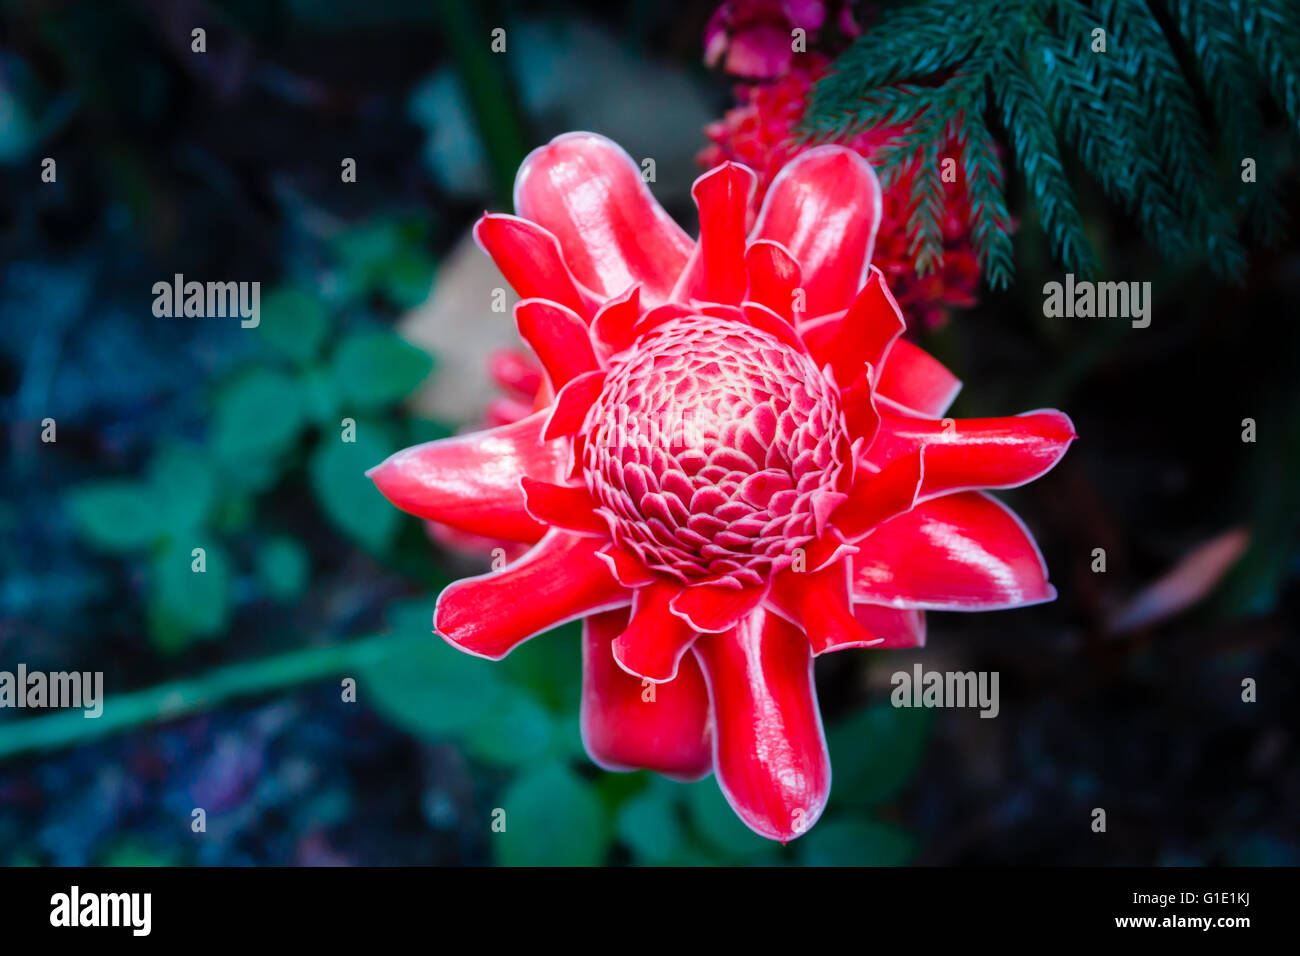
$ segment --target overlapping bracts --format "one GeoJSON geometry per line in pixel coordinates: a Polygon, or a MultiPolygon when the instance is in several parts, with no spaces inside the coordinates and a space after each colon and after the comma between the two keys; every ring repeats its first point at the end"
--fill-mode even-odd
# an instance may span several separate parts
{"type": "Polygon", "coordinates": [[[402,509],[465,532],[532,546],[505,569],[454,583],[440,595],[433,628],[468,653],[495,659],[563,621],[584,618],[582,732],[590,756],[607,769],[646,768],[685,780],[713,772],[733,808],[755,832],[784,841],[807,831],[823,810],[832,778],[811,673],[815,655],[851,647],[908,647],[924,643],[924,609],[979,610],[1033,604],[1054,597],[1040,553],[1021,521],[981,489],[1014,487],[1053,467],[1076,435],[1068,418],[1056,410],[979,420],[943,419],[960,383],[938,362],[899,336],[905,323],[881,273],[869,265],[880,217],[880,188],[868,163],[852,150],[827,145],[801,154],[774,179],[752,229],[745,224],[755,176],[739,164],[723,163],[695,182],[701,236],[693,242],[654,201],[630,156],[601,136],[575,132],[531,153],[516,179],[516,216],[485,214],[474,235],[523,298],[514,312],[519,330],[545,372],[540,378],[507,357],[497,373],[536,397],[497,409],[498,428],[403,450],[370,472],[379,489],[402,509]]]}

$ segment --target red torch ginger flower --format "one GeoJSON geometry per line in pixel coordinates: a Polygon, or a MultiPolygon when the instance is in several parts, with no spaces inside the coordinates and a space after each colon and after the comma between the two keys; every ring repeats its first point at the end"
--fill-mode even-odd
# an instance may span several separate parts
{"type": "Polygon", "coordinates": [[[868,163],[853,150],[830,145],[802,153],[776,177],[751,231],[745,214],[756,176],[742,165],[727,162],[701,176],[692,189],[702,224],[694,242],[656,204],[630,157],[603,136],[574,132],[531,153],[517,175],[514,216],[486,214],[474,234],[523,298],[514,311],[519,330],[545,370],[535,412],[496,428],[404,449],[370,472],[378,488],[398,507],[465,532],[530,544],[526,554],[502,570],[455,582],[439,598],[433,626],[446,641],[472,654],[497,660],[533,636],[571,619],[584,618],[582,734],[591,759],[610,770],[645,768],[685,780],[716,772],[723,793],[745,824],[768,838],[787,840],[807,830],[826,806],[831,774],[812,676],[815,656],[851,647],[916,647],[924,642],[924,609],[979,610],[1020,606],[1054,598],[1040,553],[1019,519],[980,489],[1014,487],[1053,467],[1075,436],[1069,418],[1056,410],[985,419],[943,419],[960,382],[933,358],[900,337],[904,322],[880,270],[870,265],[881,210],[880,188],[868,163]]]}

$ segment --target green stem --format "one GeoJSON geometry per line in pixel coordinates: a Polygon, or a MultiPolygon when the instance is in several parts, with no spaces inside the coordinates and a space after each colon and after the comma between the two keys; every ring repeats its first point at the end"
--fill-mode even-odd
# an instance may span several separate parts
{"type": "Polygon", "coordinates": [[[105,699],[100,718],[86,718],[82,710],[67,710],[37,717],[0,722],[0,759],[31,750],[49,750],[93,741],[133,727],[166,721],[216,707],[235,698],[251,697],[353,670],[385,656],[404,637],[386,634],[358,639],[341,645],[298,650],[258,660],[230,665],[193,678],[178,680],[105,699]]]}
{"type": "Polygon", "coordinates": [[[494,53],[491,48],[492,36],[477,7],[462,0],[439,0],[443,28],[460,77],[462,88],[487,154],[499,200],[510,204],[516,170],[526,154],[525,124],[519,113],[504,59],[511,54],[508,45],[505,53],[494,53]]]}

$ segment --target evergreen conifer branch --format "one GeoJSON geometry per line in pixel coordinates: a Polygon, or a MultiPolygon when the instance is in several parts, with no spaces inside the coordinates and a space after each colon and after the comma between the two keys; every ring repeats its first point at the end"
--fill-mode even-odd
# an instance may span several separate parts
{"type": "Polygon", "coordinates": [[[866,129],[898,126],[902,130],[874,158],[886,183],[912,176],[911,215],[918,269],[924,273],[942,258],[943,161],[957,151],[970,204],[972,241],[989,283],[1001,286],[1011,278],[1009,223],[996,139],[1003,138],[1055,254],[1067,268],[1085,276],[1095,271],[1095,261],[1066,171],[1062,148],[1071,151],[1106,193],[1135,218],[1147,239],[1170,259],[1196,258],[1222,274],[1239,277],[1246,263],[1238,221],[1264,240],[1276,239],[1282,224],[1276,190],[1282,170],[1269,146],[1262,100],[1270,96],[1300,133],[1300,5],[1293,0],[934,0],[888,9],[816,85],[802,127],[806,139],[839,140],[866,129]],[[1240,173],[1245,157],[1256,158],[1258,183],[1245,181],[1240,173]],[[1210,105],[1208,115],[1199,103],[1198,91],[1210,105]]]}

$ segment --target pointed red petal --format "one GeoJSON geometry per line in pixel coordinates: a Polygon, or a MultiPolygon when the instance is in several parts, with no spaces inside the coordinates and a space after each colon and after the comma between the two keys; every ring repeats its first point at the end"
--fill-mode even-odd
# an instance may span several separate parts
{"type": "Polygon", "coordinates": [[[546,371],[553,389],[558,392],[568,382],[582,373],[597,370],[598,366],[590,341],[587,323],[573,311],[556,303],[541,299],[527,299],[515,304],[515,318],[520,335],[538,357],[546,371]]]}
{"type": "Polygon", "coordinates": [[[835,513],[833,522],[836,529],[847,540],[855,542],[880,523],[914,507],[923,485],[926,449],[922,448],[898,458],[878,472],[872,473],[864,467],[859,469],[848,499],[835,513]]]}
{"type": "Polygon", "coordinates": [[[587,316],[594,314],[596,304],[593,295],[576,282],[562,256],[556,236],[534,223],[518,217],[501,214],[485,214],[475,225],[473,233],[476,242],[493,260],[505,278],[522,298],[545,298],[561,303],[580,315],[587,316]]]}
{"type": "Polygon", "coordinates": [[[401,510],[468,532],[515,541],[536,541],[546,528],[527,514],[518,480],[525,474],[545,480],[557,480],[565,463],[565,450],[561,442],[544,442],[540,436],[546,413],[537,413],[514,424],[422,444],[399,451],[367,473],[384,496],[401,510]]]}
{"type": "Polygon", "coordinates": [[[598,359],[604,364],[613,356],[629,347],[634,339],[633,330],[640,313],[639,286],[633,286],[624,294],[607,302],[592,321],[591,336],[598,359]]]}
{"type": "Polygon", "coordinates": [[[745,319],[752,326],[768,333],[800,352],[806,351],[806,347],[796,329],[788,321],[766,306],[756,302],[747,301],[742,304],[742,312],[745,319]]]}
{"type": "MultiPolygon", "coordinates": [[[[860,603],[854,605],[853,612],[855,617],[873,634],[883,639],[877,647],[881,649],[901,649],[925,646],[925,612],[916,608],[899,609],[873,604],[860,603]]],[[[839,649],[829,647],[827,651],[839,649]]]]}
{"type": "Polygon", "coordinates": [[[557,394],[555,403],[549,411],[542,434],[545,439],[551,439],[576,433],[580,430],[588,412],[599,396],[606,376],[604,371],[598,370],[582,374],[571,380],[557,394]]]}
{"type": "Polygon", "coordinates": [[[876,407],[871,383],[874,372],[873,366],[864,366],[858,375],[841,394],[841,401],[850,435],[856,440],[862,440],[865,447],[869,447],[870,441],[874,436],[879,423],[879,414],[876,407]]]}
{"type": "Polygon", "coordinates": [[[806,150],[783,168],[771,184],[753,232],[754,238],[773,239],[783,244],[800,264],[808,317],[815,317],[847,308],[863,284],[881,216],[881,190],[875,174],[864,157],[843,146],[829,145],[806,150]]]}
{"type": "Polygon", "coordinates": [[[880,371],[876,388],[880,395],[920,415],[936,417],[942,416],[960,391],[961,382],[939,362],[924,351],[905,339],[897,339],[889,350],[880,371]]]}
{"type": "Polygon", "coordinates": [[[925,419],[887,413],[882,416],[876,438],[867,453],[867,461],[878,466],[925,448],[925,473],[921,489],[923,499],[964,489],[1015,487],[1038,478],[1056,465],[1076,436],[1070,418],[1057,410],[1043,410],[1014,416],[979,419],[925,419]]]}
{"type": "Polygon", "coordinates": [[[502,570],[454,582],[440,594],[435,613],[435,630],[451,644],[473,655],[499,660],[529,638],[578,617],[630,603],[632,593],[615,582],[606,565],[594,556],[600,541],[553,529],[519,560],[502,570]]]}
{"type": "Polygon", "coordinates": [[[658,582],[635,591],[631,623],[613,642],[613,654],[619,666],[632,675],[658,683],[673,680],[677,675],[680,661],[698,635],[694,629],[669,609],[670,600],[682,589],[676,582],[658,582]]]}
{"type": "Polygon", "coordinates": [[[521,481],[527,511],[540,522],[581,534],[608,539],[608,527],[603,519],[595,511],[596,506],[585,486],[562,485],[541,481],[524,476],[521,481]]]}
{"type": "Polygon", "coordinates": [[[814,572],[799,572],[792,568],[784,570],[774,578],[767,605],[803,631],[815,655],[849,647],[866,647],[882,645],[883,637],[872,633],[853,615],[850,593],[850,561],[841,561],[814,572]]]}
{"type": "Polygon", "coordinates": [[[631,676],[617,666],[611,651],[611,642],[629,622],[626,609],[590,616],[584,623],[581,731],[585,749],[593,761],[607,770],[621,771],[645,768],[680,780],[696,780],[708,774],[712,763],[708,696],[698,664],[689,654],[682,662],[675,680],[660,685],[631,676]]]}
{"type": "Polygon", "coordinates": [[[831,770],[813,682],[811,653],[806,638],[788,623],[760,608],[727,633],[701,636],[692,649],[703,667],[714,717],[714,768],[725,797],[744,823],[763,836],[784,841],[797,837],[814,824],[823,811],[830,788],[831,770]]]}
{"type": "Polygon", "coordinates": [[[788,321],[794,322],[800,317],[794,312],[795,290],[801,287],[802,273],[799,264],[787,249],[781,243],[770,240],[756,240],[747,248],[745,258],[749,279],[749,299],[765,306],[788,321]]]}
{"type": "Polygon", "coordinates": [[[878,268],[872,267],[867,282],[843,317],[830,317],[806,324],[800,331],[812,356],[820,363],[829,362],[838,381],[849,383],[856,381],[866,365],[879,368],[884,357],[905,326],[905,321],[878,268]]]}
{"type": "Polygon", "coordinates": [[[679,590],[670,603],[671,610],[697,631],[711,633],[721,632],[733,627],[740,618],[748,614],[761,603],[766,593],[766,588],[752,587],[738,588],[700,584],[679,590]]]}
{"type": "Polygon", "coordinates": [[[597,553],[597,557],[607,564],[615,578],[625,587],[637,588],[657,582],[661,579],[646,567],[644,563],[634,552],[611,544],[597,553]]]}
{"type": "Polygon", "coordinates": [[[542,373],[532,355],[519,348],[500,348],[491,353],[488,359],[488,369],[490,377],[500,389],[514,393],[517,399],[531,403],[542,382],[542,373]]]}
{"type": "Polygon", "coordinates": [[[693,243],[656,201],[643,181],[639,167],[621,148],[607,138],[591,133],[579,132],[562,135],[530,153],[521,166],[513,189],[516,213],[541,225],[557,237],[566,261],[578,279],[606,298],[618,295],[635,283],[643,283],[643,300],[654,305],[667,299],[693,248],[693,243]]]}
{"type": "Polygon", "coordinates": [[[1036,543],[1015,514],[990,496],[967,491],[921,503],[911,511],[883,523],[858,544],[861,550],[854,558],[854,600],[900,607],[951,610],[992,610],[1052,601],[1056,592],[1047,580],[1047,570],[1036,543]]]}
{"type": "Polygon", "coordinates": [[[738,304],[745,295],[748,279],[745,265],[746,219],[750,199],[756,187],[757,177],[748,167],[732,162],[725,162],[697,178],[690,191],[699,211],[700,231],[699,241],[674,290],[673,299],[687,302],[694,298],[725,304],[738,304]]]}

